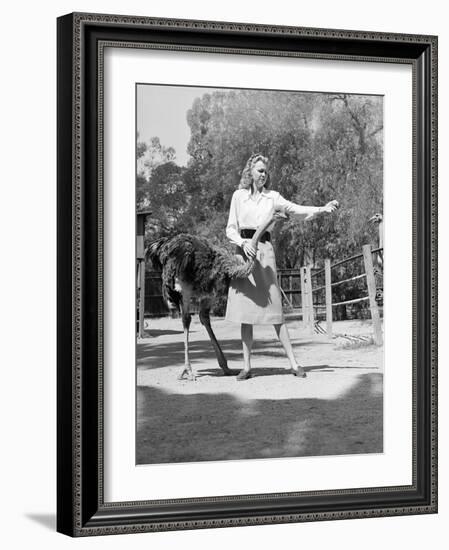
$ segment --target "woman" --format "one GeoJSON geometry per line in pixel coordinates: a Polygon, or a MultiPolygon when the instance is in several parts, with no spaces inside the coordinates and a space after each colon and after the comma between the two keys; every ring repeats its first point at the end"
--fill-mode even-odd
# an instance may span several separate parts
{"type": "Polygon", "coordinates": [[[268,189],[268,158],[256,153],[249,158],[242,173],[239,189],[233,193],[226,232],[228,239],[238,247],[237,253],[250,258],[257,256],[253,272],[247,279],[236,279],[232,281],[229,289],[226,316],[227,320],[240,323],[244,360],[243,368],[236,379],[242,381],[251,377],[251,351],[253,340],[253,324],[272,324],[289,360],[292,374],[301,378],[307,377],[303,368],[299,366],[295,358],[283,316],[281,295],[277,281],[275,257],[270,237],[271,225],[260,240],[257,251],[251,246],[251,238],[258,226],[267,215],[273,206],[281,206],[289,216],[307,220],[321,213],[332,213],[338,206],[337,201],[332,201],[321,207],[305,206],[298,205],[286,200],[277,192],[268,189]]]}

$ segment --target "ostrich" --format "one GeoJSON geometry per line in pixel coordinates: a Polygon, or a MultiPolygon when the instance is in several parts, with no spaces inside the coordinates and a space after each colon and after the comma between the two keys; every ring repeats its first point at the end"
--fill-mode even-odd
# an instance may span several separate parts
{"type": "Polygon", "coordinates": [[[379,246],[382,250],[378,254],[376,260],[381,269],[383,265],[383,217],[381,213],[377,213],[369,219],[369,222],[378,225],[378,234],[379,246]]]}
{"type": "Polygon", "coordinates": [[[369,220],[369,222],[373,223],[378,225],[378,229],[379,247],[382,248],[383,246],[383,215],[380,213],[376,213],[376,214],[372,216],[369,220]]]}
{"type": "MultiPolygon", "coordinates": [[[[162,269],[162,288],[163,296],[169,307],[180,309],[184,333],[184,366],[177,379],[183,379],[186,374],[188,380],[195,380],[189,357],[189,330],[191,319],[189,307],[192,296],[199,297],[199,319],[207,331],[220,366],[225,376],[236,374],[229,366],[212,329],[210,321],[210,310],[215,296],[221,295],[226,292],[231,279],[248,277],[253,270],[255,258],[245,261],[241,256],[233,255],[222,249],[211,245],[206,239],[188,234],[181,234],[171,238],[161,238],[149,244],[146,254],[152,261],[154,266],[162,269]]],[[[260,239],[273,220],[287,217],[280,208],[273,208],[257,229],[250,243],[256,248],[260,239]]]]}

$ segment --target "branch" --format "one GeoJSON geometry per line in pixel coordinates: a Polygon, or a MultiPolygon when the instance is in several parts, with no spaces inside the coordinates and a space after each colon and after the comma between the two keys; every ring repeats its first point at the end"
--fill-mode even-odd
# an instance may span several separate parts
{"type": "Polygon", "coordinates": [[[372,137],[373,136],[379,132],[383,130],[383,125],[380,126],[371,132],[368,136],[368,137],[372,137]]]}

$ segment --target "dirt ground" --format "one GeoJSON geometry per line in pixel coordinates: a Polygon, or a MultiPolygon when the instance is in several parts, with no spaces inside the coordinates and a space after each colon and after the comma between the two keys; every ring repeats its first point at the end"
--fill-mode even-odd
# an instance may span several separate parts
{"type": "MultiPolygon", "coordinates": [[[[197,381],[177,380],[184,361],[182,325],[180,319],[161,318],[149,320],[149,337],[139,340],[137,347],[137,464],[281,457],[379,453],[383,452],[383,348],[366,344],[367,340],[339,337],[331,341],[321,335],[310,336],[302,330],[300,321],[293,319],[287,322],[290,335],[297,359],[307,372],[307,379],[297,379],[290,374],[288,362],[271,326],[254,326],[255,341],[252,358],[253,378],[242,382],[223,376],[205,330],[194,315],[191,327],[190,346],[191,361],[197,381]]],[[[243,362],[239,326],[218,317],[211,322],[230,367],[238,372],[243,362]]],[[[352,335],[370,335],[371,321],[347,321],[334,323],[334,333],[352,335]]]]}

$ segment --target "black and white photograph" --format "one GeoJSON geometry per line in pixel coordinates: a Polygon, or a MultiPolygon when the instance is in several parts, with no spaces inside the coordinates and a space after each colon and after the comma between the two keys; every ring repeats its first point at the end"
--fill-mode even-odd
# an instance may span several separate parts
{"type": "Polygon", "coordinates": [[[357,0],[311,2],[175,0],[161,3],[90,0],[86,3],[61,0],[56,3],[6,3],[3,29],[2,88],[2,308],[2,545],[5,549],[94,550],[222,550],[290,548],[388,550],[398,539],[404,550],[442,549],[447,536],[449,517],[449,405],[448,334],[449,330],[449,258],[444,235],[449,235],[449,164],[444,153],[449,147],[449,83],[447,5],[441,1],[399,3],[383,0],[363,5],[357,0]]]}
{"type": "Polygon", "coordinates": [[[380,95],[317,91],[201,87],[146,83],[136,83],[136,465],[371,454],[384,452],[384,422],[383,275],[385,260],[383,245],[384,98],[380,95]]]}

